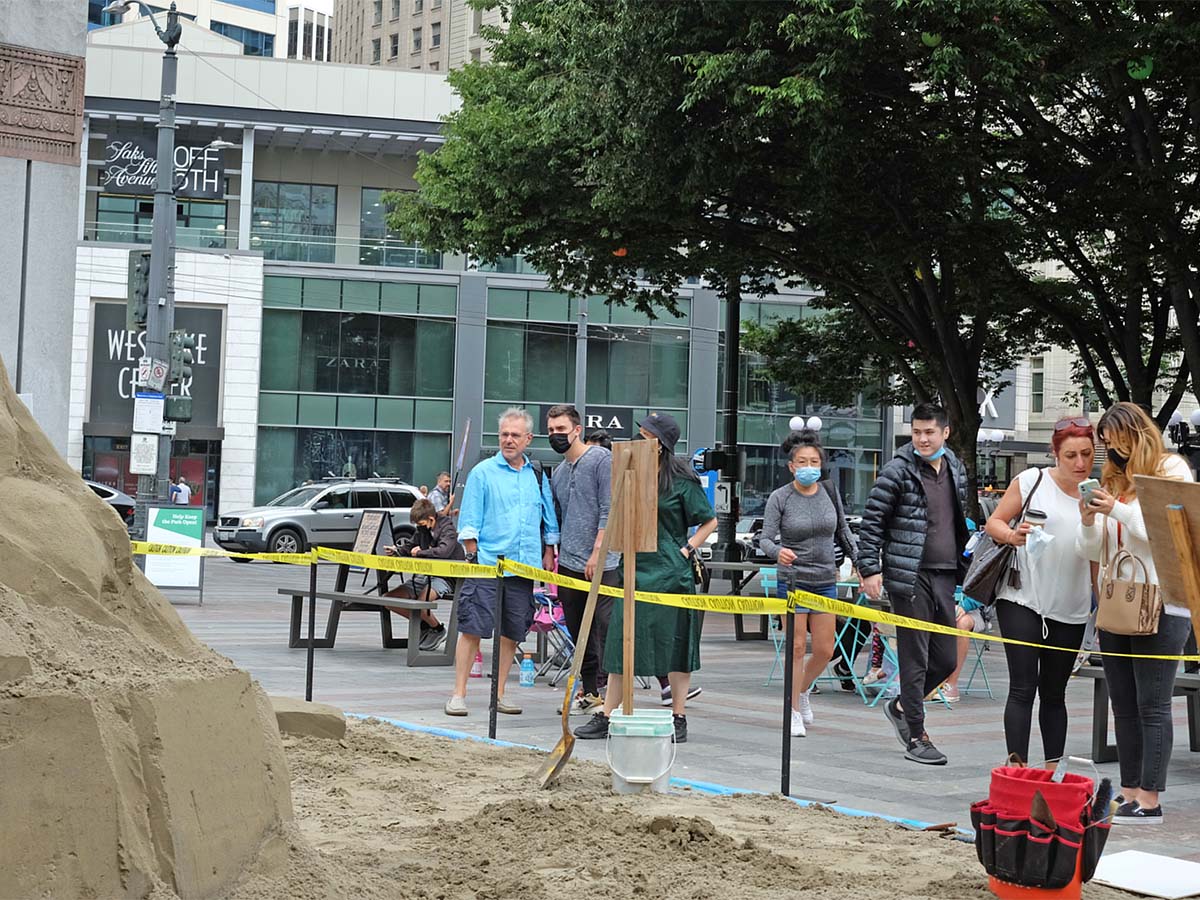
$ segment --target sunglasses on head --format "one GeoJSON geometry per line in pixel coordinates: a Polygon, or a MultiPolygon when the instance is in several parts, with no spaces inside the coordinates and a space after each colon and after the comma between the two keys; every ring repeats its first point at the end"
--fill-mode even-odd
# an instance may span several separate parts
{"type": "Polygon", "coordinates": [[[1073,426],[1084,428],[1091,428],[1091,423],[1089,419],[1085,417],[1072,417],[1062,419],[1055,423],[1054,427],[1054,431],[1060,431],[1073,426]]]}

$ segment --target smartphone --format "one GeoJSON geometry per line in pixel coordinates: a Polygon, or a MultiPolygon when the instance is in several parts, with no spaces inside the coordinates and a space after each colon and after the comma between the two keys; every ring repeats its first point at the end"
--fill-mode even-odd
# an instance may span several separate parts
{"type": "Polygon", "coordinates": [[[1085,505],[1090,505],[1092,492],[1101,486],[1099,482],[1096,478],[1090,478],[1080,483],[1079,487],[1082,499],[1085,505]]]}

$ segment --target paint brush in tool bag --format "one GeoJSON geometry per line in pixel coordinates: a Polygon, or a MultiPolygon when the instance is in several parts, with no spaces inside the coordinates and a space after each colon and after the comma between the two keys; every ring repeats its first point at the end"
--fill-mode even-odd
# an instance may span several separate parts
{"type": "Polygon", "coordinates": [[[1097,823],[1108,819],[1111,815],[1114,807],[1112,780],[1105,776],[1099,783],[1089,817],[1089,823],[1097,823]]]}

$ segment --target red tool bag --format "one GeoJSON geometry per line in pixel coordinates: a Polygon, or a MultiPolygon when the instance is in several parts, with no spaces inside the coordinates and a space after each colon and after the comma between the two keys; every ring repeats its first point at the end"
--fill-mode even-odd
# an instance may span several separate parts
{"type": "Polygon", "coordinates": [[[1091,879],[1108,833],[1108,799],[1103,799],[1103,810],[1092,811],[1094,783],[1091,778],[1067,772],[1060,783],[1053,780],[1052,770],[1004,765],[993,770],[988,799],[971,805],[971,819],[975,830],[977,854],[988,875],[1015,886],[1056,890],[1091,879]],[[1048,821],[1041,821],[1033,815],[1034,797],[1039,791],[1049,811],[1048,821]]]}

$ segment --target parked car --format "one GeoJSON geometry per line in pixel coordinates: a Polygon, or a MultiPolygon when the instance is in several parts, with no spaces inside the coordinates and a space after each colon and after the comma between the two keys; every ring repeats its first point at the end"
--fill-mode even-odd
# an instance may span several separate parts
{"type": "MultiPolygon", "coordinates": [[[[767,559],[758,549],[758,539],[761,532],[763,521],[761,516],[739,518],[736,527],[736,541],[743,547],[743,559],[747,561],[760,562],[767,559]]],[[[717,545],[718,532],[714,531],[700,548],[700,555],[703,560],[711,560],[713,549],[717,545]]]]}
{"type": "Polygon", "coordinates": [[[358,480],[330,480],[293,488],[264,505],[221,515],[213,534],[215,542],[223,549],[233,552],[299,553],[316,546],[344,549],[352,547],[364,511],[382,509],[390,511],[394,538],[398,540],[415,532],[408,516],[413,503],[422,496],[417,487],[388,479],[358,480]]]}
{"type": "Polygon", "coordinates": [[[128,494],[106,485],[86,479],[84,479],[85,483],[93,492],[117,511],[128,528],[132,526],[134,520],[135,506],[135,499],[128,494]]]}

